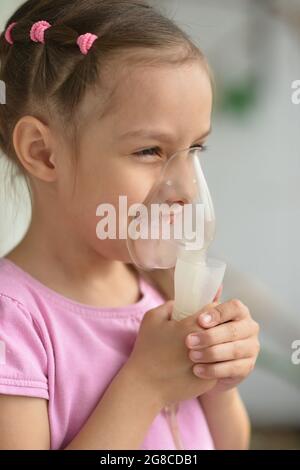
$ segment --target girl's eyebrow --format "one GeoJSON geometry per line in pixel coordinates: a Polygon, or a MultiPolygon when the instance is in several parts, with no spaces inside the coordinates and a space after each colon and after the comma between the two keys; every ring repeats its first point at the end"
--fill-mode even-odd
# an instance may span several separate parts
{"type": "MultiPolygon", "coordinates": [[[[120,136],[120,139],[124,139],[134,137],[142,137],[146,138],[159,140],[168,142],[172,142],[173,138],[173,134],[158,131],[158,132],[145,129],[137,129],[132,131],[132,130],[125,133],[120,136]]],[[[199,140],[203,139],[209,135],[212,131],[212,126],[210,126],[210,128],[206,131],[197,139],[195,140],[199,140]]]]}

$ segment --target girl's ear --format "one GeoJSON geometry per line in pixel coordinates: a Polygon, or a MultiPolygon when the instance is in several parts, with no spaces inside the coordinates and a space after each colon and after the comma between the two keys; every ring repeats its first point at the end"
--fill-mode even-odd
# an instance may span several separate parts
{"type": "Polygon", "coordinates": [[[46,182],[54,182],[57,178],[57,173],[55,165],[54,152],[53,137],[49,127],[44,124],[38,119],[32,116],[23,116],[18,122],[15,127],[13,134],[13,143],[15,151],[20,161],[26,172],[35,177],[46,182]]]}

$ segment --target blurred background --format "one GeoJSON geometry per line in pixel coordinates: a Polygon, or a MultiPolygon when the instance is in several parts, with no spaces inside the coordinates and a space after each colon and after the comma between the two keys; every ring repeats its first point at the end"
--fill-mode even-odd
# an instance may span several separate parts
{"type": "MultiPolygon", "coordinates": [[[[262,346],[256,369],[239,388],[250,414],[253,427],[252,449],[300,449],[300,364],[294,364],[292,343],[300,338],[300,251],[298,245],[300,238],[300,106],[292,103],[292,83],[300,78],[300,0],[159,0],[151,2],[179,24],[196,42],[207,56],[215,75],[216,89],[212,136],[208,140],[209,149],[202,162],[215,205],[217,220],[217,234],[209,254],[224,259],[227,263],[222,300],[235,297],[243,301],[261,326],[260,340],[262,346]]],[[[24,234],[30,217],[29,199],[23,182],[16,180],[12,190],[9,170],[4,157],[0,159],[0,257],[10,250],[24,234]]],[[[8,17],[22,1],[16,0],[1,0],[0,19],[2,30],[8,17]]]]}

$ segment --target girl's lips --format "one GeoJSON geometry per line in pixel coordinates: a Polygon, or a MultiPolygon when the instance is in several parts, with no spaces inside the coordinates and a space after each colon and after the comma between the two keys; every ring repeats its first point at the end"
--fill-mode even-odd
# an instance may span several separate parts
{"type": "Polygon", "coordinates": [[[166,221],[171,225],[175,224],[174,223],[175,217],[176,217],[182,213],[182,210],[177,210],[179,211],[171,211],[170,213],[166,214],[162,214],[162,218],[166,221]]]}

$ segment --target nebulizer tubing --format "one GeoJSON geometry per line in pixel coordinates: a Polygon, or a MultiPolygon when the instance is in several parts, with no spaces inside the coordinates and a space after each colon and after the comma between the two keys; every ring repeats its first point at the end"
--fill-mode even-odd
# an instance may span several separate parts
{"type": "MultiPolygon", "coordinates": [[[[207,250],[215,235],[215,218],[214,209],[209,190],[200,164],[199,151],[189,149],[190,153],[188,163],[192,162],[192,173],[194,177],[193,183],[197,190],[196,195],[191,202],[196,207],[198,203],[203,206],[202,218],[203,238],[201,247],[193,245],[183,237],[176,245],[175,257],[166,259],[169,245],[165,245],[161,240],[156,245],[136,244],[138,242],[129,242],[128,248],[134,263],[143,269],[160,268],[164,269],[175,266],[174,277],[174,305],[172,315],[173,320],[179,321],[195,313],[206,305],[212,302],[224,276],[226,265],[223,261],[212,258],[206,258],[207,250]],[[149,256],[149,260],[141,258],[149,256]],[[160,256],[157,254],[161,249],[160,256]],[[150,258],[153,252],[154,257],[150,258]]],[[[182,173],[176,170],[174,178],[172,165],[176,158],[175,153],[162,171],[161,181],[157,183],[149,194],[147,204],[160,199],[162,201],[165,189],[164,183],[169,184],[170,180],[165,180],[169,175],[167,168],[171,169],[170,173],[173,178],[177,180],[174,184],[178,189],[183,178],[182,173]]],[[[176,449],[184,450],[176,415],[179,409],[180,403],[170,403],[163,409],[171,430],[176,449]]],[[[189,214],[197,215],[197,211],[189,214]]]]}

